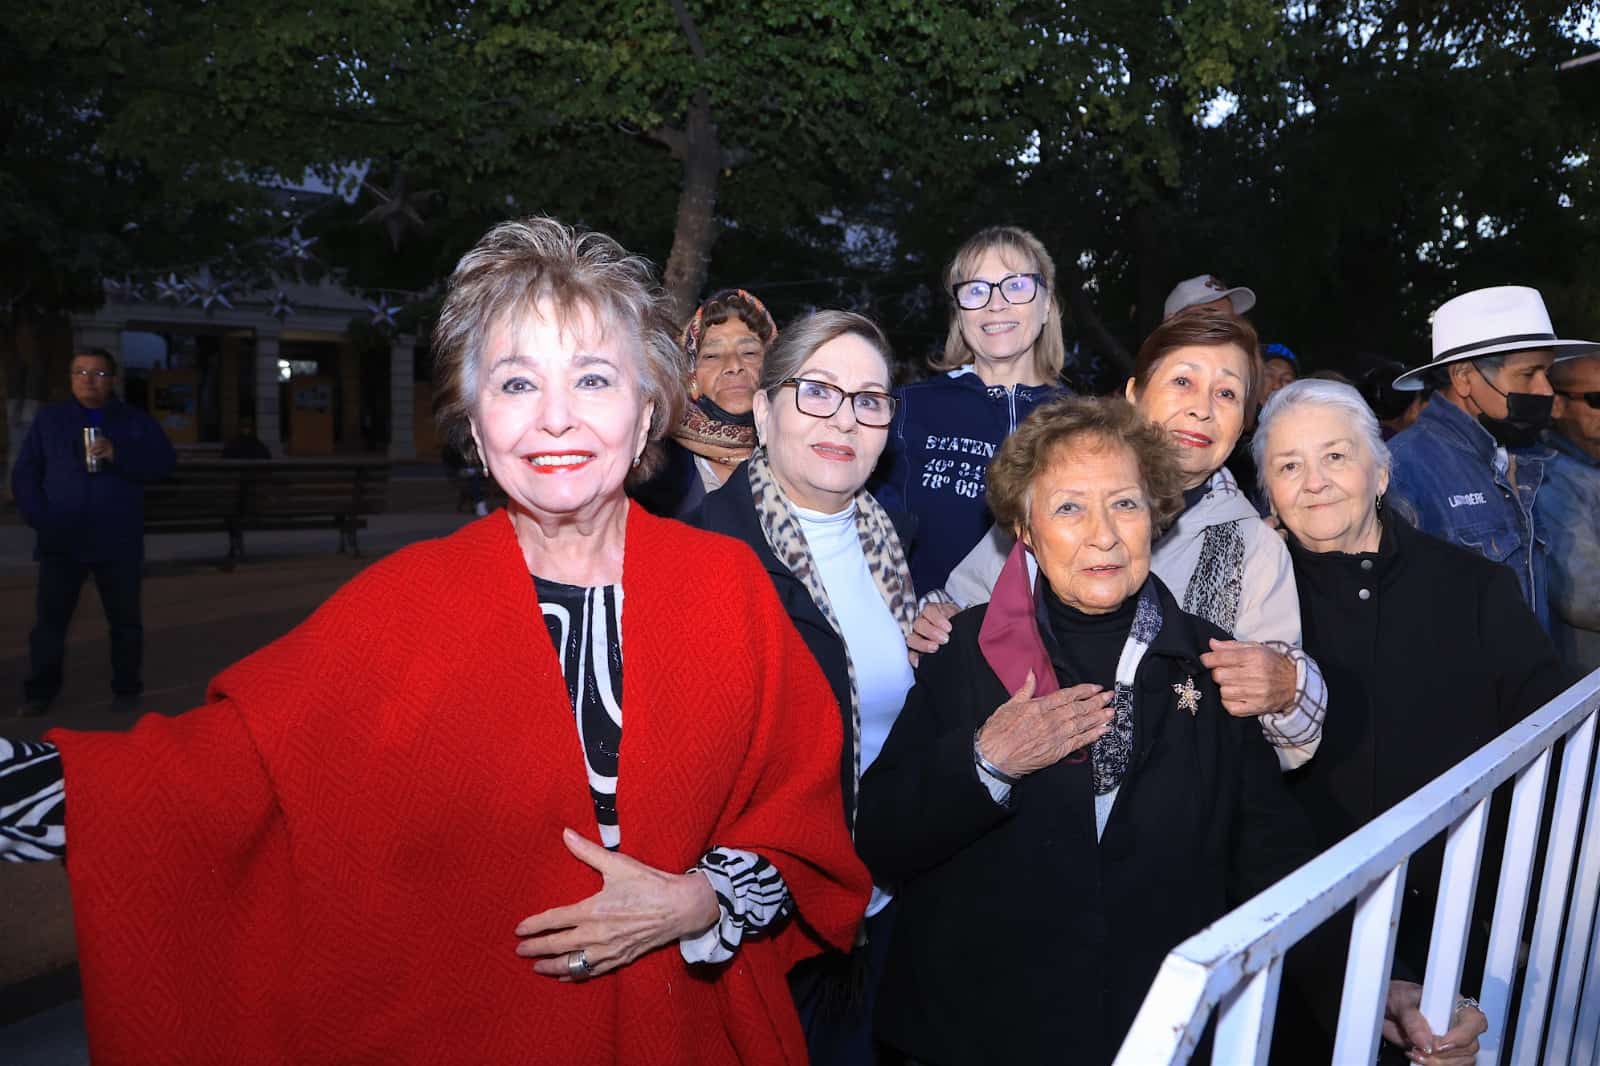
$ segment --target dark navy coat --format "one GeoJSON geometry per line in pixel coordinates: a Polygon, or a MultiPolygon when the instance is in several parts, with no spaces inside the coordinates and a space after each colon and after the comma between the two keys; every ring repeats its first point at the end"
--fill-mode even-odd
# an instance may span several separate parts
{"type": "Polygon", "coordinates": [[[45,555],[64,555],[86,563],[143,559],[143,484],[169,476],[177,460],[173,449],[157,422],[147,414],[114,398],[94,413],[74,400],[48,405],[38,413],[22,443],[12,473],[12,492],[24,519],[37,533],[35,559],[45,555]],[[112,442],[115,457],[93,475],[86,470],[83,431],[97,412],[101,433],[112,442]]]}

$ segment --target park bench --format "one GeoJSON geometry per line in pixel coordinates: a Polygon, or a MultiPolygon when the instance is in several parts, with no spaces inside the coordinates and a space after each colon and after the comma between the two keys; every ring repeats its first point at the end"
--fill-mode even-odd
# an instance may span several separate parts
{"type": "Polygon", "coordinates": [[[281,460],[198,460],[179,464],[170,478],[147,487],[145,502],[145,529],[148,534],[222,531],[228,535],[228,564],[244,557],[244,535],[247,531],[329,529],[339,531],[339,551],[360,555],[358,531],[367,527],[366,516],[385,510],[390,466],[382,460],[285,459],[281,460]]]}

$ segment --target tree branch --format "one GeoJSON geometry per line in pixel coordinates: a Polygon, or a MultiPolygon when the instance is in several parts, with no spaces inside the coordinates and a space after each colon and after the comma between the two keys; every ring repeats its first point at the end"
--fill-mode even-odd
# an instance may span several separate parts
{"type": "Polygon", "coordinates": [[[695,22],[688,10],[684,0],[671,0],[671,6],[677,18],[694,58],[700,62],[704,62],[708,58],[706,50],[702,42],[695,22]]]}
{"type": "Polygon", "coordinates": [[[683,160],[687,158],[689,147],[688,137],[685,130],[669,126],[662,126],[641,132],[646,139],[665,145],[674,159],[683,160]]]}
{"type": "Polygon", "coordinates": [[[1072,315],[1092,346],[1108,359],[1117,371],[1132,376],[1133,372],[1133,360],[1127,349],[1110,330],[1099,315],[1088,294],[1077,278],[1070,284],[1069,301],[1072,315]]]}

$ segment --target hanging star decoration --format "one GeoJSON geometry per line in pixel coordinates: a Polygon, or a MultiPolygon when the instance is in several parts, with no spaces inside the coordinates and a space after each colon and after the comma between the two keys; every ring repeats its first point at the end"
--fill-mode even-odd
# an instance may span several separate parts
{"type": "Polygon", "coordinates": [[[295,313],[295,311],[289,296],[284,290],[278,289],[271,298],[272,306],[269,313],[280,321],[295,313]]]}
{"type": "Polygon", "coordinates": [[[166,278],[156,278],[155,285],[158,299],[178,304],[185,303],[190,294],[188,283],[180,278],[174,273],[170,273],[166,278]]]}
{"type": "Polygon", "coordinates": [[[108,296],[130,302],[137,302],[140,298],[140,286],[126,274],[119,278],[102,278],[102,286],[108,296]]]}
{"type": "Polygon", "coordinates": [[[210,311],[215,304],[230,310],[233,306],[226,295],[227,284],[216,279],[212,276],[209,266],[202,266],[198,272],[188,279],[189,295],[186,303],[198,303],[204,311],[210,311]]]}
{"type": "Polygon", "coordinates": [[[310,248],[320,239],[316,237],[304,237],[296,225],[287,236],[274,241],[281,258],[298,262],[308,262],[311,258],[310,248]]]}
{"type": "Polygon", "coordinates": [[[396,317],[403,308],[390,304],[388,298],[380,294],[376,300],[368,301],[366,305],[371,317],[370,321],[372,325],[381,329],[394,329],[398,325],[396,317]]]}
{"type": "Polygon", "coordinates": [[[380,202],[362,217],[361,223],[381,225],[389,235],[392,248],[397,250],[402,237],[409,231],[423,232],[427,226],[420,212],[423,206],[438,195],[438,190],[409,191],[404,171],[397,171],[391,189],[387,191],[370,182],[362,181],[362,187],[369,191],[380,202]]]}
{"type": "Polygon", "coordinates": [[[1202,692],[1194,686],[1193,677],[1187,677],[1182,685],[1175,684],[1171,687],[1178,696],[1178,709],[1187,711],[1193,716],[1197,715],[1202,692]]]}

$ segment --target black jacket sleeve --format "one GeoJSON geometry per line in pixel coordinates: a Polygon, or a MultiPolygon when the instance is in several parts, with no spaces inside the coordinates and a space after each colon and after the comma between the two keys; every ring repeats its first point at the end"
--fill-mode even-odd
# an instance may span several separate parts
{"type": "Polygon", "coordinates": [[[1302,808],[1286,788],[1277,758],[1252,720],[1243,718],[1232,723],[1239,733],[1239,792],[1230,864],[1230,904],[1235,906],[1278,881],[1316,855],[1315,832],[1302,808]]]}
{"type": "Polygon", "coordinates": [[[924,658],[907,701],[877,759],[863,777],[856,833],[857,850],[879,884],[894,885],[943,862],[1011,816],[1009,809],[995,801],[978,776],[973,753],[974,731],[996,708],[968,706],[979,697],[975,677],[989,675],[976,649],[977,625],[968,619],[942,651],[924,658]]]}

